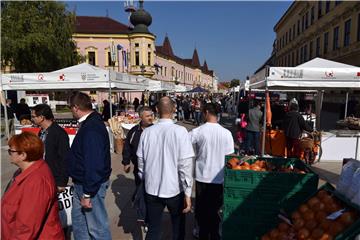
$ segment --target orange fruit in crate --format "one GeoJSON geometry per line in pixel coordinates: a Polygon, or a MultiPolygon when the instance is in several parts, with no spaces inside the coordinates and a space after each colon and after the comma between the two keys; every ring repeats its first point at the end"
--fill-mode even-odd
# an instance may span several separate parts
{"type": "Polygon", "coordinates": [[[322,211],[326,210],[325,209],[325,204],[323,202],[319,202],[317,203],[313,206],[313,210],[322,211]]]}
{"type": "Polygon", "coordinates": [[[320,224],[320,227],[324,230],[328,230],[331,226],[333,221],[328,219],[324,219],[320,224]]]}
{"type": "Polygon", "coordinates": [[[311,220],[315,218],[315,215],[313,211],[311,210],[309,210],[305,212],[302,214],[304,220],[307,221],[311,220]]]}
{"type": "Polygon", "coordinates": [[[305,227],[309,230],[312,230],[316,228],[318,224],[317,223],[314,219],[312,219],[310,220],[305,223],[305,227]]]}
{"type": "Polygon", "coordinates": [[[297,230],[301,229],[304,225],[305,223],[303,219],[301,218],[297,219],[296,218],[293,222],[293,225],[296,230],[297,230]]]}
{"type": "Polygon", "coordinates": [[[345,228],[343,224],[339,222],[333,221],[330,226],[328,230],[329,234],[332,234],[330,235],[335,236],[342,232],[345,228]]]}
{"type": "Polygon", "coordinates": [[[297,235],[297,239],[302,240],[309,239],[307,238],[311,235],[310,234],[309,230],[305,228],[301,228],[298,232],[297,235]]]}
{"type": "Polygon", "coordinates": [[[278,228],[280,231],[281,232],[287,232],[285,231],[289,230],[290,226],[286,223],[283,222],[279,224],[278,228]]]}
{"type": "Polygon", "coordinates": [[[271,230],[270,233],[270,238],[273,239],[277,239],[278,235],[279,237],[280,231],[279,230],[275,228],[276,229],[271,230]]]}
{"type": "Polygon", "coordinates": [[[322,190],[319,191],[316,196],[320,199],[322,199],[327,196],[329,196],[329,193],[326,191],[322,189],[322,190]]]}
{"type": "Polygon", "coordinates": [[[243,169],[242,166],[238,165],[235,166],[231,169],[236,170],[242,170],[243,169]]]}
{"type": "Polygon", "coordinates": [[[316,228],[312,231],[311,236],[313,239],[319,239],[323,236],[324,232],[323,229],[320,228],[316,228]]]}
{"type": "Polygon", "coordinates": [[[292,220],[298,219],[302,218],[301,214],[297,211],[293,212],[291,216],[292,220]]]}
{"type": "Polygon", "coordinates": [[[318,211],[315,215],[315,219],[319,222],[321,223],[322,221],[326,219],[327,215],[328,214],[324,211],[318,211]]]}
{"type": "Polygon", "coordinates": [[[311,208],[315,208],[313,207],[321,201],[316,197],[314,197],[310,199],[307,203],[307,205],[311,208]]]}
{"type": "Polygon", "coordinates": [[[299,211],[301,214],[302,214],[309,210],[309,206],[308,208],[307,204],[302,204],[301,206],[300,204],[299,211]]]}
{"type": "Polygon", "coordinates": [[[319,239],[320,240],[333,240],[334,239],[333,236],[326,232],[324,233],[323,234],[319,239]]]}
{"type": "Polygon", "coordinates": [[[229,160],[228,161],[226,165],[230,168],[232,169],[239,164],[239,160],[236,158],[232,158],[229,160]]]}
{"type": "Polygon", "coordinates": [[[350,212],[346,212],[342,214],[339,218],[339,222],[346,226],[348,226],[354,223],[355,221],[355,219],[354,214],[353,214],[350,212]]]}

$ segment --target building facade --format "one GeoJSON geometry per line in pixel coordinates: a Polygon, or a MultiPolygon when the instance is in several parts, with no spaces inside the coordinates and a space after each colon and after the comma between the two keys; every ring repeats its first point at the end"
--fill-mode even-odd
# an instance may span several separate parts
{"type": "Polygon", "coordinates": [[[150,14],[144,10],[142,1],[140,1],[140,5],[138,9],[131,14],[130,21],[133,26],[133,28],[107,17],[76,16],[75,32],[73,38],[77,45],[77,50],[84,58],[86,62],[101,68],[110,69],[135,75],[143,75],[152,79],[166,82],[175,85],[181,84],[185,86],[189,89],[198,86],[211,90],[214,88],[215,75],[213,71],[209,70],[205,60],[201,66],[196,48],[191,59],[183,59],[175,55],[172,49],[169,37],[166,36],[161,46],[155,46],[156,36],[150,32],[148,28],[151,24],[152,18],[150,14]]]}
{"type": "Polygon", "coordinates": [[[292,67],[308,61],[316,57],[319,57],[351,65],[360,66],[360,1],[294,1],[293,3],[277,23],[274,28],[276,35],[276,40],[274,46],[274,51],[275,55],[273,60],[274,66],[283,66],[292,67]]]}

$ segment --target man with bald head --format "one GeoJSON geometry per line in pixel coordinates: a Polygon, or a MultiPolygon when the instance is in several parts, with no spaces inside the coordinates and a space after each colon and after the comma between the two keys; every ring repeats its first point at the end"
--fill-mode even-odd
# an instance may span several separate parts
{"type": "Polygon", "coordinates": [[[138,149],[137,150],[139,177],[145,181],[145,198],[147,210],[148,232],[145,240],[156,240],[161,238],[161,231],[162,215],[165,205],[168,209],[172,220],[173,240],[182,240],[185,236],[185,213],[189,212],[191,208],[191,200],[193,163],[194,151],[187,131],[184,127],[174,124],[172,118],[175,111],[175,103],[168,97],[162,97],[157,106],[157,110],[160,115],[159,122],[151,127],[144,130],[141,136],[138,149]]]}

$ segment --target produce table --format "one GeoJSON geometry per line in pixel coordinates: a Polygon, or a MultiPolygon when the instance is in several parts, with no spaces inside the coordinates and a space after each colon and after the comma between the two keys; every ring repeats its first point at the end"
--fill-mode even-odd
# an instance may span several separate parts
{"type": "MultiPolygon", "coordinates": [[[[32,132],[36,134],[38,134],[40,130],[40,128],[36,127],[26,126],[20,127],[22,126],[15,126],[15,134],[19,134],[23,132],[32,132]]],[[[64,129],[67,133],[69,137],[69,141],[70,147],[72,144],[78,129],[76,128],[64,128],[64,129]]],[[[113,145],[114,141],[113,139],[113,135],[109,127],[108,126],[106,127],[109,135],[110,145],[110,151],[113,152],[114,150],[113,145]]]]}
{"type": "Polygon", "coordinates": [[[351,158],[360,159],[360,140],[359,142],[360,135],[360,131],[352,130],[335,130],[328,132],[323,132],[322,137],[321,144],[323,153],[321,159],[328,161],[341,161],[345,158],[351,158]]]}

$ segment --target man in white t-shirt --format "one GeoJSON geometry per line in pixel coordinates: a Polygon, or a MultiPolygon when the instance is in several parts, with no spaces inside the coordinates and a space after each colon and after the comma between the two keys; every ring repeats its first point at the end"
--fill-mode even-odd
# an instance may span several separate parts
{"type": "Polygon", "coordinates": [[[147,211],[148,232],[145,240],[160,239],[163,211],[166,206],[170,213],[173,227],[173,231],[172,235],[174,240],[183,240],[185,236],[185,214],[191,210],[191,201],[193,162],[194,153],[188,132],[184,127],[174,124],[172,119],[175,108],[174,102],[168,97],[162,97],[159,102],[157,108],[160,115],[160,119],[158,123],[145,129],[140,138],[139,145],[137,150],[139,177],[145,181],[145,199],[147,211]]]}
{"type": "Polygon", "coordinates": [[[216,105],[212,103],[207,103],[203,108],[203,113],[206,123],[199,127],[194,129],[190,132],[190,137],[196,152],[195,168],[196,190],[195,216],[199,226],[199,239],[220,239],[219,230],[220,219],[219,215],[219,211],[222,205],[223,199],[223,187],[224,175],[225,155],[232,154],[234,151],[234,141],[231,132],[217,123],[217,116],[216,105]]]}

